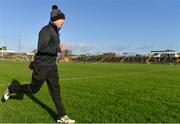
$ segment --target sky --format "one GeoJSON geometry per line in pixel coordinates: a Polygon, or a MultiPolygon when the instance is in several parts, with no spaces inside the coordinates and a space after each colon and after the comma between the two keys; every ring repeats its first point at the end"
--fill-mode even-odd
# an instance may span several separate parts
{"type": "Polygon", "coordinates": [[[89,53],[96,54],[106,52],[116,52],[120,53],[125,52],[147,52],[157,50],[174,49],[172,50],[180,51],[180,0],[0,0],[0,44],[7,46],[11,50],[18,51],[19,42],[20,40],[20,47],[21,51],[29,52],[37,48],[38,34],[42,27],[48,24],[50,18],[51,6],[54,4],[58,5],[61,10],[65,13],[66,17],[65,23],[63,27],[60,31],[61,37],[61,43],[65,44],[74,54],[85,53],[89,53]]]}

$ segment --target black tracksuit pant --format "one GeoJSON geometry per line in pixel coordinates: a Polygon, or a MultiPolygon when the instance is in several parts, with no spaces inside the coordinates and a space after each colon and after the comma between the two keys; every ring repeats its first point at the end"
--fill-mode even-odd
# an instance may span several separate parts
{"type": "Polygon", "coordinates": [[[33,94],[37,92],[38,92],[42,85],[46,80],[48,88],[48,89],[53,101],[55,105],[57,110],[57,114],[58,118],[63,116],[66,115],[63,104],[62,103],[60,94],[60,90],[58,72],[57,66],[53,67],[33,67],[33,69],[32,80],[30,84],[16,85],[10,85],[9,88],[9,92],[12,93],[20,92],[21,93],[28,93],[33,94]]]}

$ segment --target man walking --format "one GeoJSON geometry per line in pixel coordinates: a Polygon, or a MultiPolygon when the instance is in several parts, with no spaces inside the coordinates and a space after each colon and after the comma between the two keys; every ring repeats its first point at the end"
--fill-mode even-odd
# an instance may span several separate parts
{"type": "Polygon", "coordinates": [[[42,85],[46,80],[48,88],[48,89],[57,110],[57,122],[62,123],[75,123],[75,120],[70,119],[66,114],[61,100],[60,91],[58,72],[57,66],[56,63],[57,53],[62,51],[65,49],[63,45],[60,46],[59,31],[64,23],[65,19],[65,16],[63,12],[61,12],[57,5],[53,5],[50,17],[50,21],[48,25],[44,26],[39,33],[38,46],[38,51],[33,62],[32,67],[33,69],[32,80],[30,84],[18,85],[9,85],[7,89],[4,94],[4,100],[8,100],[11,94],[16,92],[23,93],[28,93],[33,94],[38,92],[42,85]]]}

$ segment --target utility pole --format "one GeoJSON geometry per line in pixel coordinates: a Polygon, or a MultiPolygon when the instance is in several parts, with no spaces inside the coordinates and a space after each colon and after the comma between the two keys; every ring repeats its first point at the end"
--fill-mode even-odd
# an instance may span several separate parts
{"type": "Polygon", "coordinates": [[[19,59],[20,61],[21,53],[21,49],[20,51],[21,47],[21,35],[19,35],[18,40],[18,49],[19,55],[19,59]]]}
{"type": "Polygon", "coordinates": [[[1,55],[3,58],[3,40],[1,40],[1,55]]]}
{"type": "Polygon", "coordinates": [[[2,54],[4,54],[3,51],[3,38],[4,36],[2,34],[1,46],[1,52],[2,60],[4,55],[2,54]]]}

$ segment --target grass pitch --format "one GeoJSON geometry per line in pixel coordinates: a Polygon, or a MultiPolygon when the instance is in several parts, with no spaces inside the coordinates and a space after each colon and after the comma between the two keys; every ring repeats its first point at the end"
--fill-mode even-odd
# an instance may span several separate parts
{"type": "MultiPolygon", "coordinates": [[[[180,122],[180,65],[173,66],[167,65],[130,64],[95,64],[73,63],[62,63],[58,64],[62,99],[67,113],[70,117],[80,123],[84,122],[88,123],[93,122],[108,122],[110,123],[121,122],[180,122]]],[[[56,111],[48,91],[46,83],[44,84],[38,93],[33,95],[27,94],[17,94],[13,96],[6,102],[0,102],[0,122],[3,123],[9,122],[24,123],[55,123],[56,111]]],[[[23,84],[31,81],[31,72],[28,68],[28,63],[22,62],[0,61],[0,97],[2,98],[4,92],[10,82],[14,82],[23,84]]]]}

